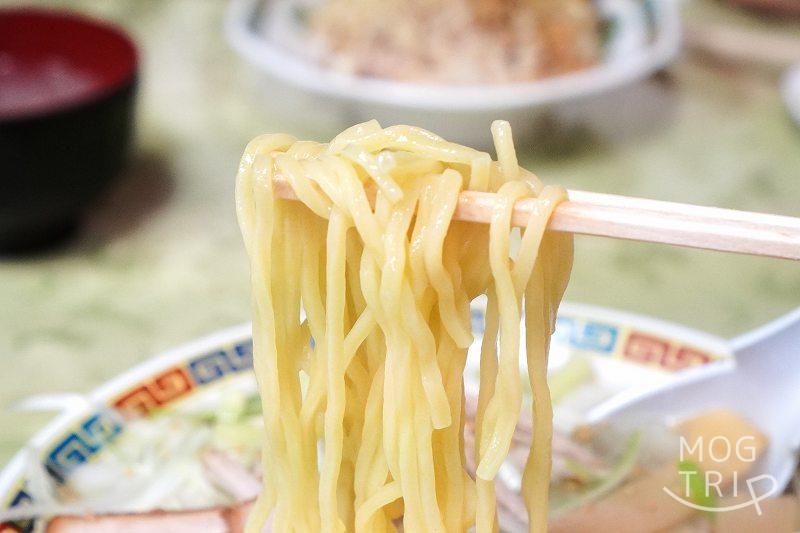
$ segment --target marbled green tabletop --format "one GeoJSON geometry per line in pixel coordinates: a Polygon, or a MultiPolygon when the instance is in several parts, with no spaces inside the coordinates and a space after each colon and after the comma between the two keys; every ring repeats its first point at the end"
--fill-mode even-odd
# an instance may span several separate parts
{"type": "MultiPolygon", "coordinates": [[[[0,355],[5,370],[0,375],[0,462],[4,462],[49,416],[10,412],[13,401],[43,392],[85,391],[157,352],[221,328],[246,321],[249,315],[248,272],[233,212],[233,175],[243,145],[258,132],[287,130],[304,135],[327,135],[331,132],[298,131],[297,125],[275,118],[264,105],[258,77],[226,46],[221,29],[225,3],[211,0],[66,0],[56,3],[110,18],[128,28],[142,48],[142,84],[138,112],[138,146],[131,165],[116,187],[90,215],[84,233],[70,247],[36,258],[0,258],[0,355]]],[[[800,131],[790,123],[779,97],[777,70],[718,63],[686,53],[664,73],[635,87],[608,132],[580,132],[557,157],[534,147],[522,147],[522,161],[546,180],[575,188],[800,216],[800,131]]],[[[567,298],[657,316],[727,336],[746,330],[800,305],[800,266],[795,263],[601,239],[581,237],[576,240],[576,263],[567,298]]],[[[718,19],[721,6],[694,2],[686,7],[694,23],[706,17],[718,19]]],[[[760,28],[767,24],[736,14],[723,15],[735,23],[760,28]]],[[[19,3],[0,0],[0,6],[19,3]]]]}

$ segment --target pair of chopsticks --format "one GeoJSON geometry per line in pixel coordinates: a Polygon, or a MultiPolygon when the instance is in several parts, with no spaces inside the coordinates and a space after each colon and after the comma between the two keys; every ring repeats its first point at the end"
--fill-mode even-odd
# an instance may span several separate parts
{"type": "MultiPolygon", "coordinates": [[[[658,243],[726,252],[800,260],[800,218],[684,204],[581,191],[569,190],[569,200],[559,204],[549,222],[548,230],[658,243]]],[[[464,191],[460,195],[454,218],[461,221],[489,223],[495,198],[493,193],[464,191]]],[[[535,207],[535,199],[522,199],[515,204],[512,220],[514,226],[525,226],[531,212],[535,207]]],[[[272,180],[276,196],[286,199],[296,199],[291,187],[279,176],[272,180]]]]}

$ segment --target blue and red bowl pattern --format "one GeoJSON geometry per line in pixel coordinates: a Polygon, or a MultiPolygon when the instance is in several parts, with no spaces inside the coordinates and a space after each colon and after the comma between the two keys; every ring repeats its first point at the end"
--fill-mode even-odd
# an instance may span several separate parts
{"type": "MultiPolygon", "coordinates": [[[[112,399],[106,407],[91,414],[70,429],[43,454],[42,460],[48,473],[59,484],[65,483],[74,470],[89,461],[117,438],[124,430],[126,419],[148,415],[223,379],[252,369],[252,339],[247,339],[190,359],[159,372],[112,399]]],[[[707,363],[725,357],[678,341],[629,327],[579,316],[559,315],[553,342],[564,345],[572,351],[625,360],[635,363],[656,367],[670,372],[707,363]]],[[[18,483],[19,489],[5,506],[12,507],[32,502],[33,498],[26,490],[25,481],[21,478],[18,483]]],[[[32,519],[13,523],[0,524],[0,533],[13,531],[28,533],[34,526],[32,519]]],[[[473,331],[483,333],[483,313],[479,310],[472,310],[473,331]]]]}

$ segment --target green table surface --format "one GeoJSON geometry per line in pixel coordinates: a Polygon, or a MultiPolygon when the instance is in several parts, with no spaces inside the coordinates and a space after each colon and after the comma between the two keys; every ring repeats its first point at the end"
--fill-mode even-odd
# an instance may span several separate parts
{"type": "MultiPolygon", "coordinates": [[[[233,212],[233,175],[243,146],[258,133],[283,130],[324,138],[328,131],[298,131],[298,125],[274,118],[263,102],[259,78],[226,44],[221,29],[225,3],[209,0],[73,0],[54,3],[114,20],[128,29],[141,46],[142,80],[137,119],[137,149],[129,167],[115,187],[88,215],[82,236],[67,248],[36,258],[0,258],[0,355],[5,370],[0,374],[0,463],[5,462],[51,415],[13,412],[13,402],[34,394],[88,390],[153,354],[213,331],[249,320],[248,270],[233,212]]],[[[603,133],[580,131],[558,155],[529,146],[521,146],[521,161],[546,180],[574,188],[800,216],[800,131],[790,122],[779,96],[779,70],[720,63],[687,51],[663,73],[633,88],[634,99],[620,109],[616,125],[603,133]]],[[[567,299],[657,316],[725,336],[733,336],[800,305],[800,269],[797,263],[587,237],[576,238],[576,261],[567,299]]],[[[722,20],[761,31],[768,27],[799,39],[800,30],[731,12],[714,3],[696,2],[686,5],[686,15],[693,23],[722,20]]],[[[0,7],[19,3],[0,0],[0,7]]]]}

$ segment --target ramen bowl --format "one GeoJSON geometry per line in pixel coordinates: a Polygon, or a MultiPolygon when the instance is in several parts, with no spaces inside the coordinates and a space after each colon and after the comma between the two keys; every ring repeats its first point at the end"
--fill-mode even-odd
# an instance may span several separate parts
{"type": "MultiPolygon", "coordinates": [[[[252,371],[252,342],[249,323],[217,333],[155,357],[111,380],[86,396],[70,396],[68,401],[61,401],[64,410],[33,438],[10,462],[0,474],[0,509],[13,509],[25,514],[25,506],[41,505],[36,496],[46,486],[56,491],[75,483],[95,464],[118,454],[124,440],[136,437],[143,447],[159,436],[150,429],[146,435],[133,436],[142,421],[157,421],[163,417],[196,417],[198,410],[225,410],[231,392],[255,394],[255,380],[252,371]]],[[[669,381],[681,370],[726,359],[729,353],[725,342],[715,337],[683,327],[639,316],[582,305],[563,304],[551,350],[551,370],[556,371],[572,357],[579,356],[589,361],[600,393],[593,396],[593,402],[641,388],[654,387],[669,381]]],[[[477,375],[477,342],[471,348],[466,376],[467,387],[474,386],[477,375]]],[[[480,338],[484,308],[479,304],[473,307],[473,328],[480,338]]],[[[31,532],[35,524],[32,520],[21,519],[5,526],[31,532]]],[[[186,506],[199,507],[213,502],[193,501],[186,506]]],[[[556,408],[556,424],[575,422],[563,420],[556,408]]],[[[156,426],[159,432],[168,426],[156,426]]]]}
{"type": "Polygon", "coordinates": [[[64,237],[75,227],[82,212],[101,193],[120,170],[131,141],[138,66],[137,53],[132,41],[120,30],[108,24],[70,13],[27,9],[0,10],[0,251],[17,251],[39,247],[64,237]]]}

